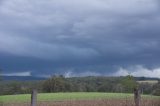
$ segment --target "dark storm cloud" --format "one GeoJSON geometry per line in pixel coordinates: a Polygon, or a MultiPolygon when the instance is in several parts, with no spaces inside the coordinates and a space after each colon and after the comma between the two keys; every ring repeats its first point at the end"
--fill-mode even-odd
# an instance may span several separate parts
{"type": "Polygon", "coordinates": [[[20,72],[25,71],[41,75],[41,74],[60,73],[70,72],[77,73],[83,72],[87,74],[93,73],[93,75],[98,75],[104,73],[110,75],[123,67],[128,70],[133,67],[141,66],[148,69],[156,69],[160,67],[159,60],[160,49],[157,48],[160,46],[159,39],[160,41],[160,33],[159,26],[160,28],[159,0],[123,0],[119,1],[115,0],[67,0],[69,1],[61,0],[51,0],[47,1],[39,0],[6,0],[1,2],[0,3],[0,59],[0,66],[6,73],[13,72],[20,72]]]}

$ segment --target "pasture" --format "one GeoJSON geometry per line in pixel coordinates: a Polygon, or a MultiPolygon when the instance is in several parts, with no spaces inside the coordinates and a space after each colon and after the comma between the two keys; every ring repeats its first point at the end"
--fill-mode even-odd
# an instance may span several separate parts
{"type": "MultiPolygon", "coordinates": [[[[84,100],[88,99],[86,100],[95,99],[118,99],[122,98],[120,99],[131,97],[133,96],[133,94],[123,93],[104,93],[90,92],[92,93],[86,92],[74,92],[72,93],[39,93],[38,96],[38,101],[57,101],[72,100],[84,100]]],[[[2,102],[26,102],[30,101],[31,97],[31,95],[29,94],[21,94],[19,95],[10,95],[0,96],[0,99],[4,101],[2,102]]],[[[155,95],[154,98],[156,98],[155,95]]],[[[148,97],[150,96],[145,96],[148,97]]]]}
{"type": "MultiPolygon", "coordinates": [[[[38,94],[38,106],[101,106],[125,106],[123,105],[130,106],[134,106],[133,94],[123,93],[104,93],[90,92],[92,93],[81,92],[77,93],[73,92],[74,93],[42,93],[38,94]]],[[[30,102],[31,95],[29,94],[23,94],[19,95],[10,95],[0,96],[0,100],[3,101],[4,106],[29,106],[30,102]]],[[[156,96],[142,95],[144,106],[160,106],[160,101],[159,103],[160,97],[158,96],[156,96]],[[156,105],[153,105],[154,104],[156,105]]]]}
{"type": "Polygon", "coordinates": [[[142,84],[149,83],[147,84],[152,84],[153,85],[158,83],[158,80],[146,80],[142,81],[137,81],[138,83],[142,84]]]}

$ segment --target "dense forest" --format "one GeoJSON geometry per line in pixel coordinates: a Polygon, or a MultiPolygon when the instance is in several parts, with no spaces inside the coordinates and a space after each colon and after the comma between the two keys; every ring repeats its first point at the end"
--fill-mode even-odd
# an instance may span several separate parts
{"type": "Polygon", "coordinates": [[[37,89],[39,93],[40,92],[75,92],[112,92],[129,93],[133,92],[133,88],[138,87],[141,89],[142,93],[147,94],[159,95],[160,97],[160,80],[159,82],[155,84],[145,83],[138,83],[137,80],[146,80],[142,77],[143,78],[136,78],[131,76],[119,77],[95,77],[91,76],[85,77],[79,77],[65,78],[64,76],[60,75],[58,76],[53,76],[50,78],[46,80],[30,81],[1,81],[0,84],[0,95],[16,94],[31,93],[32,89],[37,89]]]}

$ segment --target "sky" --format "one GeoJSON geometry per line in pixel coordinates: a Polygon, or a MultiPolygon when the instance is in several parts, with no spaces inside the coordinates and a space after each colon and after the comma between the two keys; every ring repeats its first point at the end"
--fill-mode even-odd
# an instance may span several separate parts
{"type": "Polygon", "coordinates": [[[67,77],[78,76],[123,76],[128,75],[152,77],[160,77],[160,10],[160,0],[0,0],[0,68],[2,71],[2,75],[7,76],[40,76],[47,77],[56,74],[62,74],[67,77]]]}

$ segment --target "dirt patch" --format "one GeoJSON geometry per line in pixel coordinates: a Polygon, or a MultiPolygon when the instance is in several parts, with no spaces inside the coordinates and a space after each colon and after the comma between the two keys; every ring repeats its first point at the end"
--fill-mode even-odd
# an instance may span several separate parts
{"type": "MultiPolygon", "coordinates": [[[[115,100],[99,99],[101,100],[78,100],[62,101],[55,101],[57,102],[53,101],[55,102],[51,101],[48,101],[38,102],[37,106],[134,106],[134,101],[130,99],[115,99],[117,100],[113,99],[115,100]]],[[[147,100],[142,100],[141,102],[141,106],[160,106],[160,100],[156,100],[146,99],[147,100]]],[[[1,106],[30,106],[30,103],[6,103],[1,106]]]]}

